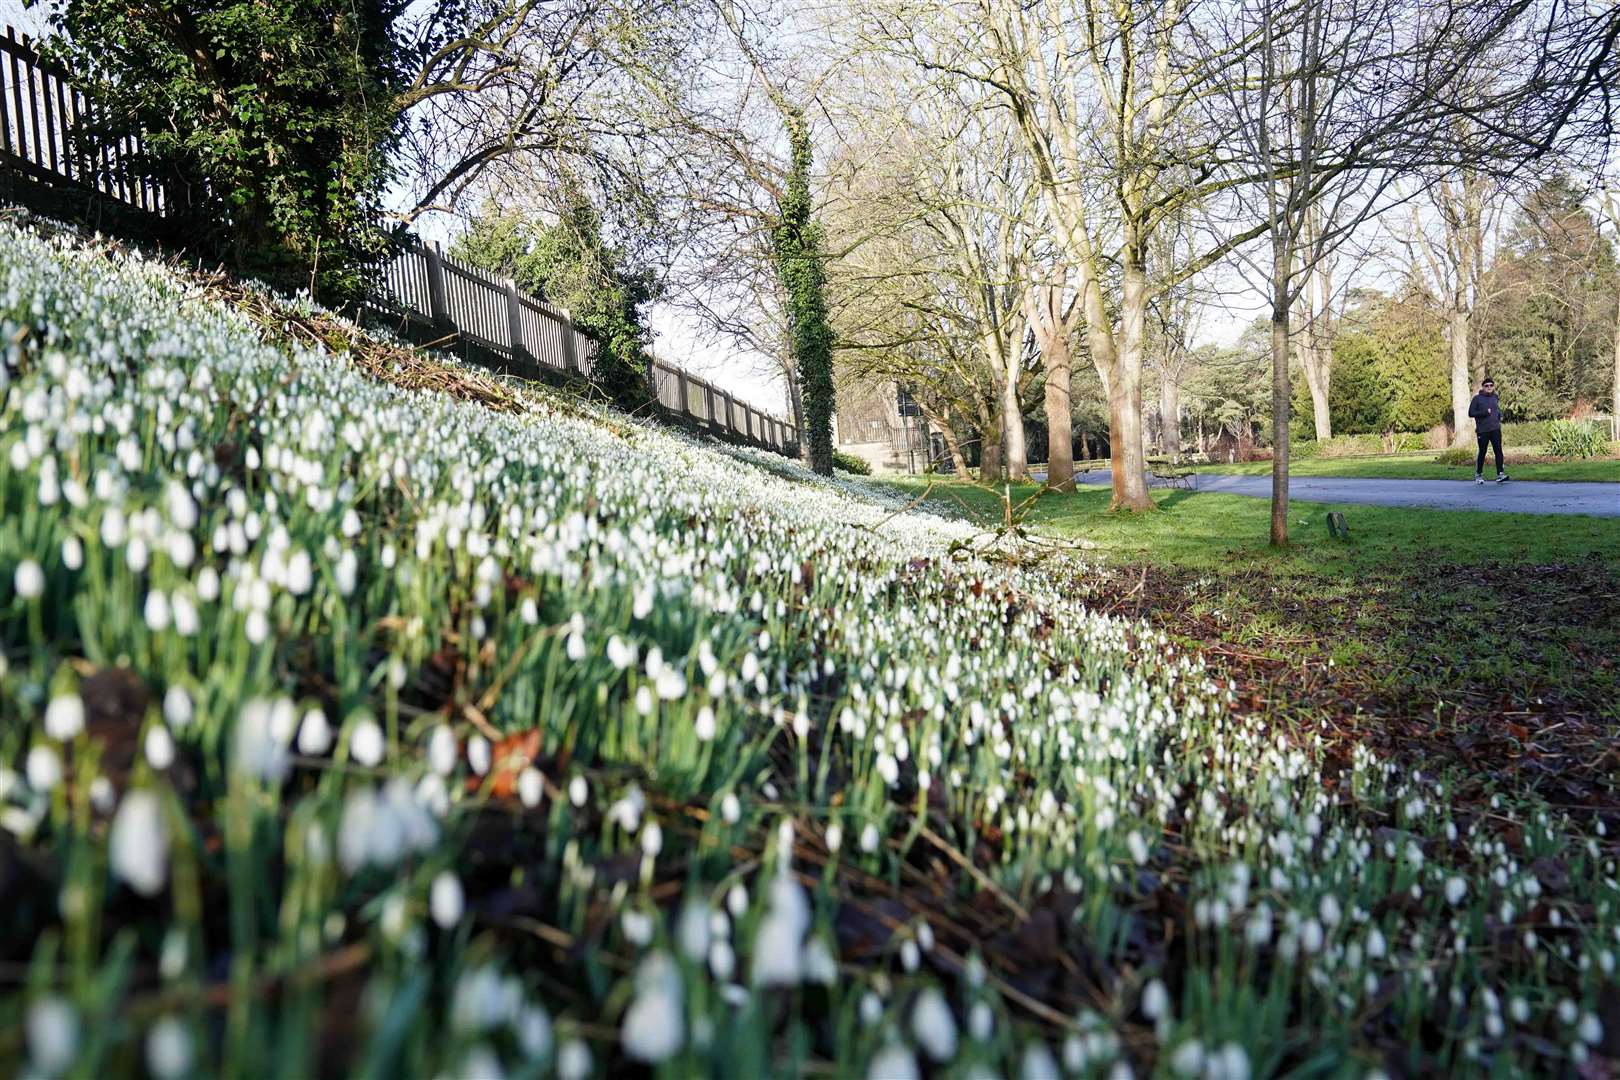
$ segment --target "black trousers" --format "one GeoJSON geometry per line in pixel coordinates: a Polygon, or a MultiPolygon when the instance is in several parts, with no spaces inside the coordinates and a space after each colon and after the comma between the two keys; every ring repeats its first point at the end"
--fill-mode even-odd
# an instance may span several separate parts
{"type": "Polygon", "coordinates": [[[1476,461],[1476,476],[1482,473],[1488,446],[1493,450],[1496,468],[1498,475],[1503,474],[1503,459],[1502,436],[1500,429],[1490,432],[1477,432],[1478,451],[1476,461]]]}

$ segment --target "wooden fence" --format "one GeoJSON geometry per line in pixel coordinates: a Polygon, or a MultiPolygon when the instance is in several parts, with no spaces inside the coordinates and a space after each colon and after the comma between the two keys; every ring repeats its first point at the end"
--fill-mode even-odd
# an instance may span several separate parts
{"type": "MultiPolygon", "coordinates": [[[[412,235],[395,244],[393,255],[380,266],[363,316],[391,326],[410,340],[453,348],[524,377],[590,381],[597,342],[573,324],[568,313],[517,289],[512,283],[461,263],[412,235]]],[[[0,166],[35,183],[7,189],[19,199],[39,198],[45,213],[74,213],[79,208],[57,196],[65,189],[136,212],[144,221],[176,218],[183,202],[160,182],[140,176],[131,166],[144,149],[138,135],[89,148],[85,138],[70,136],[94,121],[90,103],[74,85],[71,72],[41,57],[37,45],[8,26],[0,40],[0,166]]],[[[654,359],[649,366],[649,395],[663,418],[718,437],[785,453],[797,452],[798,434],[792,423],[753,408],[699,377],[654,359]]]]}

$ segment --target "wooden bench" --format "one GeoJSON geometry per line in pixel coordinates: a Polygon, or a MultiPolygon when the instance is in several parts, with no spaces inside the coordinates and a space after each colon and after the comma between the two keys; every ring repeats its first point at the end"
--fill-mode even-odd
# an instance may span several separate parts
{"type": "Polygon", "coordinates": [[[1177,469],[1164,466],[1158,466],[1151,469],[1151,478],[1169,487],[1191,490],[1196,490],[1197,484],[1197,475],[1192,469],[1177,469]]]}

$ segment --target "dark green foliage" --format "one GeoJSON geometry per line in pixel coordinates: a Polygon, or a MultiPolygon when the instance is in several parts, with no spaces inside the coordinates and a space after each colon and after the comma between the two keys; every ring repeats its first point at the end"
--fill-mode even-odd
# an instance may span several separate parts
{"type": "Polygon", "coordinates": [[[1605,432],[1592,422],[1562,421],[1553,421],[1549,426],[1545,449],[1549,456],[1561,458],[1582,459],[1594,458],[1607,452],[1609,441],[1605,432]]]}
{"type": "Polygon", "coordinates": [[[391,30],[403,7],[390,0],[66,0],[52,16],[62,34],[50,49],[74,71],[98,108],[98,125],[79,134],[88,141],[143,130],[148,154],[127,164],[133,173],[159,177],[185,208],[185,227],[199,248],[219,254],[237,270],[292,287],[312,287],[323,299],[339,303],[355,298],[363,283],[365,266],[380,248],[377,213],[389,175],[388,154],[400,127],[394,99],[405,56],[391,30]]]}
{"type": "Polygon", "coordinates": [[[513,279],[520,288],[568,311],[575,323],[598,341],[591,381],[615,404],[631,412],[648,402],[648,345],[651,339],[644,309],[658,297],[657,281],[651,269],[630,267],[624,253],[604,240],[598,214],[582,202],[569,209],[555,225],[535,225],[516,214],[495,214],[478,218],[450,250],[453,256],[469,264],[513,279]]]}
{"type": "Polygon", "coordinates": [[[867,461],[857,456],[839,451],[835,451],[833,456],[835,467],[851,474],[865,476],[871,475],[871,467],[867,461]]]}
{"type": "MultiPolygon", "coordinates": [[[[1450,408],[1446,345],[1439,325],[1414,297],[1388,297],[1371,295],[1349,313],[1334,342],[1334,363],[1329,391],[1329,405],[1335,436],[1393,431],[1422,432],[1442,422],[1450,408]]],[[[1315,435],[1309,399],[1302,388],[1296,396],[1297,435],[1315,435]]]]}
{"type": "Polygon", "coordinates": [[[801,385],[810,465],[817,472],[830,476],[834,464],[831,421],[835,406],[832,360],[833,335],[827,313],[825,268],[821,257],[822,230],[815,220],[809,185],[812,151],[809,129],[801,110],[785,111],[792,161],[780,207],[780,220],[772,236],[778,274],[786,294],[791,356],[801,385]]]}
{"type": "Polygon", "coordinates": [[[1603,235],[1597,217],[1584,206],[1586,193],[1566,178],[1555,178],[1536,189],[1524,202],[1490,270],[1491,303],[1483,309],[1479,349],[1485,368],[1498,382],[1504,413],[1518,419],[1552,419],[1569,415],[1579,403],[1606,400],[1612,380],[1615,292],[1620,273],[1611,241],[1603,235]]]}

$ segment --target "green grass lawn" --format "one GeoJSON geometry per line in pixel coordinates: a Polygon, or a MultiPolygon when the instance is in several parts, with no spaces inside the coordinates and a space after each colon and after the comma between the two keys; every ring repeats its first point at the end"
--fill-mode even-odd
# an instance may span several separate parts
{"type": "MultiPolygon", "coordinates": [[[[1125,606],[1211,654],[1233,651],[1271,664],[1278,709],[1300,713],[1311,705],[1293,697],[1309,680],[1300,673],[1334,671],[1326,711],[1367,708],[1394,722],[1459,723],[1457,710],[1485,725],[1510,706],[1550,717],[1620,718],[1620,554],[1620,519],[1292,503],[1291,548],[1278,551],[1268,545],[1269,502],[1249,496],[1154,489],[1158,512],[1142,515],[1110,514],[1106,487],[1047,494],[1025,503],[1039,488],[1025,484],[1010,491],[1019,526],[1038,537],[1078,543],[1103,563],[1097,599],[1104,607],[1140,590],[1125,606]],[[1352,539],[1331,539],[1325,519],[1331,510],[1344,511],[1352,539]]],[[[963,515],[992,528],[1004,525],[1007,507],[999,493],[965,481],[935,483],[926,503],[941,512],[963,515]]],[[[910,477],[895,483],[921,494],[926,482],[910,477]]]]}
{"type": "MultiPolygon", "coordinates": [[[[1426,452],[1363,457],[1312,458],[1291,461],[1290,475],[1372,478],[1431,479],[1469,480],[1472,475],[1472,465],[1450,465],[1439,462],[1435,452],[1426,452]]],[[[1508,470],[1515,479],[1551,481],[1597,481],[1620,482],[1620,457],[1578,461],[1515,460],[1524,457],[1532,457],[1536,448],[1508,451],[1508,470]]],[[[1269,475],[1272,466],[1269,460],[1192,466],[1196,471],[1248,475],[1269,475]]],[[[1493,464],[1487,460],[1487,472],[1492,471],[1493,464]]]]}
{"type": "MultiPolygon", "coordinates": [[[[1153,489],[1158,512],[1139,516],[1108,513],[1109,489],[1095,485],[1070,494],[1048,493],[1025,507],[1021,523],[1057,538],[1084,541],[1115,560],[1167,562],[1190,568],[1262,566],[1280,572],[1344,575],[1424,557],[1442,556],[1451,563],[1545,564],[1597,557],[1620,562],[1620,520],[1581,516],[1549,516],[1299,502],[1292,503],[1291,549],[1277,552],[1268,545],[1270,502],[1249,496],[1153,489]],[[1333,510],[1344,511],[1352,537],[1347,543],[1329,537],[1326,516],[1333,510]]],[[[993,527],[1005,521],[1005,509],[1001,493],[962,480],[935,483],[928,502],[993,527]]],[[[1039,490],[1038,485],[1014,485],[1010,497],[1016,507],[1039,490]]],[[[919,494],[927,483],[915,477],[892,481],[919,494]]]]}

